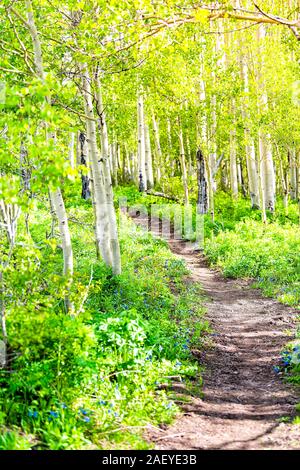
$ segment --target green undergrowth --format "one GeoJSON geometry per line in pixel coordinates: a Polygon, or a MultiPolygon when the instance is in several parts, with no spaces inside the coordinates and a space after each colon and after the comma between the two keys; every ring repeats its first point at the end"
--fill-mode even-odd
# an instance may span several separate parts
{"type": "MultiPolygon", "coordinates": [[[[213,222],[208,214],[204,217],[203,234],[204,243],[202,247],[207,258],[211,265],[217,266],[227,278],[246,278],[255,280],[253,286],[261,288],[264,295],[275,298],[281,302],[300,310],[300,244],[299,209],[297,203],[290,203],[287,209],[283,207],[282,202],[278,199],[275,215],[267,213],[268,221],[266,225],[262,224],[260,211],[251,209],[249,201],[241,197],[235,202],[229,195],[223,192],[218,192],[215,196],[215,218],[213,222]]],[[[170,209],[171,203],[166,200],[140,195],[136,189],[129,187],[124,190],[129,202],[135,205],[144,204],[149,212],[151,205],[156,204],[150,210],[163,218],[170,218],[170,209]]],[[[294,362],[290,366],[288,376],[289,380],[300,383],[300,365],[294,362]]],[[[175,211],[182,210],[181,206],[175,205],[175,211]]],[[[192,213],[195,220],[195,206],[192,213]]],[[[292,350],[295,344],[287,347],[292,350]]]]}
{"type": "Polygon", "coordinates": [[[0,449],[40,449],[149,448],[150,444],[143,439],[143,433],[147,426],[171,422],[178,411],[177,404],[160,384],[171,382],[174,375],[201,390],[201,369],[190,350],[200,347],[209,328],[204,318],[201,293],[197,285],[186,282],[188,272],[183,262],[171,253],[166,243],[137,228],[127,216],[122,215],[120,224],[123,273],[115,278],[104,264],[96,260],[93,239],[92,209],[90,204],[72,197],[74,204],[68,206],[75,259],[74,285],[69,289],[68,281],[61,278],[62,256],[57,228],[53,239],[49,237],[50,218],[48,209],[43,201],[38,202],[29,220],[31,238],[26,234],[21,219],[19,239],[13,258],[13,266],[4,273],[10,363],[8,369],[0,372],[1,387],[0,396],[0,449]],[[73,317],[65,313],[63,298],[67,291],[74,304],[77,315],[73,317]]]}

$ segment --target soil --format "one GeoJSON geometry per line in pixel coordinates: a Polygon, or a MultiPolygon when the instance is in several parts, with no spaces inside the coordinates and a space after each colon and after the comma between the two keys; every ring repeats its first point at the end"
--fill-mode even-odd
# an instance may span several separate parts
{"type": "MultiPolygon", "coordinates": [[[[202,398],[190,396],[189,402],[183,405],[181,414],[174,424],[164,429],[154,429],[146,437],[155,444],[155,449],[168,450],[218,450],[300,449],[300,425],[292,425],[291,421],[295,415],[295,404],[300,402],[299,389],[283,382],[282,377],[274,371],[274,366],[279,363],[280,353],[287,342],[292,340],[296,327],[296,311],[272,299],[263,297],[260,291],[252,288],[250,281],[226,279],[218,271],[209,268],[203,254],[194,250],[190,243],[175,239],[170,235],[164,235],[174,253],[185,260],[191,272],[191,280],[201,284],[206,300],[207,315],[213,330],[213,347],[209,348],[201,358],[201,364],[205,365],[203,392],[202,398]]],[[[155,235],[160,236],[160,224],[158,219],[151,222],[151,230],[155,235]]],[[[135,220],[138,225],[148,228],[148,220],[143,216],[135,220]]]]}

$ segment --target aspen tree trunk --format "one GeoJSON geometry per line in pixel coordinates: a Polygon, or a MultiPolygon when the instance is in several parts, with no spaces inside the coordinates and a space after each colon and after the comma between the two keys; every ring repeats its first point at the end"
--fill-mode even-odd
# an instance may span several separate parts
{"type": "Polygon", "coordinates": [[[261,134],[261,130],[259,130],[258,138],[259,144],[259,160],[258,171],[260,202],[260,206],[262,217],[262,221],[265,225],[267,222],[266,210],[265,195],[265,188],[264,167],[264,152],[265,154],[264,145],[264,138],[261,134]]]}
{"type": "Polygon", "coordinates": [[[198,189],[197,206],[197,210],[199,214],[206,214],[208,211],[208,200],[207,183],[205,173],[205,163],[202,151],[198,149],[196,157],[197,169],[197,183],[198,189]]]}
{"type": "Polygon", "coordinates": [[[110,240],[110,234],[108,210],[105,190],[104,185],[100,153],[97,145],[96,122],[94,114],[91,86],[91,81],[87,65],[85,65],[82,70],[82,87],[85,109],[85,113],[87,117],[86,123],[87,137],[93,185],[92,184],[93,194],[93,201],[95,217],[95,227],[96,247],[97,255],[102,257],[104,261],[108,266],[112,266],[112,256],[110,240]]]}
{"type": "MultiPolygon", "coordinates": [[[[66,213],[63,199],[59,187],[55,192],[51,192],[50,195],[53,207],[55,210],[59,225],[61,239],[63,251],[64,262],[64,273],[70,277],[70,284],[71,284],[73,273],[73,254],[71,244],[71,238],[69,230],[68,220],[66,213]],[[67,271],[65,271],[66,267],[67,271]]],[[[33,45],[34,59],[35,68],[38,75],[42,82],[44,82],[45,78],[43,63],[41,44],[38,31],[36,27],[31,0],[26,0],[26,5],[28,29],[30,34],[33,45]]],[[[73,309],[71,302],[66,297],[65,301],[67,309],[69,308],[73,309]]],[[[47,97],[46,101],[50,101],[47,97]]]]}
{"type": "Polygon", "coordinates": [[[193,173],[193,165],[191,153],[190,142],[188,134],[186,137],[186,144],[188,165],[188,173],[191,177],[193,173]]]}
{"type": "MultiPolygon", "coordinates": [[[[209,172],[212,179],[211,183],[214,193],[217,188],[217,184],[215,178],[217,158],[217,99],[214,91],[211,97],[211,122],[210,139],[211,143],[210,147],[209,166],[209,172]]],[[[224,41],[224,36],[221,24],[218,25],[219,30],[219,34],[216,35],[216,45],[215,47],[217,59],[217,70],[220,71],[224,70],[225,64],[224,41]]],[[[217,77],[215,72],[213,71],[211,75],[213,86],[216,86],[217,77]]]]}
{"type": "Polygon", "coordinates": [[[125,154],[124,157],[126,160],[126,175],[129,181],[133,180],[132,179],[133,170],[131,166],[131,163],[130,154],[128,150],[126,143],[124,149],[125,154]]]}
{"type": "Polygon", "coordinates": [[[145,163],[146,171],[147,189],[151,189],[154,185],[153,174],[152,160],[151,145],[149,127],[148,125],[145,125],[145,163]]]}
{"type": "Polygon", "coordinates": [[[289,156],[289,163],[290,183],[290,196],[292,200],[296,200],[298,191],[297,188],[298,184],[297,171],[296,152],[295,149],[290,149],[288,154],[289,156]]]}
{"type": "Polygon", "coordinates": [[[236,126],[235,117],[235,104],[236,103],[232,102],[232,126],[233,126],[230,130],[230,173],[231,191],[233,198],[236,199],[238,198],[238,181],[237,164],[236,151],[237,153],[236,146],[236,133],[235,124],[236,126]]]}
{"type": "MultiPolygon", "coordinates": [[[[261,196],[263,200],[262,202],[263,211],[267,209],[274,213],[275,209],[275,192],[276,188],[275,179],[275,175],[270,134],[266,133],[263,129],[259,129],[260,169],[261,187],[262,189],[261,196]]],[[[259,75],[260,85],[261,89],[260,104],[261,109],[266,112],[268,108],[268,98],[263,77],[260,73],[259,75]]],[[[261,65],[263,65],[263,52],[261,43],[264,38],[266,33],[265,26],[261,24],[258,28],[258,39],[260,43],[261,65]]],[[[266,221],[266,217],[263,213],[263,221],[266,221]]]]}
{"type": "Polygon", "coordinates": [[[97,75],[96,79],[97,93],[96,91],[97,110],[99,118],[99,128],[101,143],[101,155],[102,159],[104,187],[105,189],[109,223],[110,248],[112,256],[112,269],[114,274],[117,275],[121,274],[121,259],[118,233],[117,218],[114,203],[114,199],[109,162],[109,149],[107,125],[105,112],[103,104],[101,85],[99,77],[97,75]]]}
{"type": "Polygon", "coordinates": [[[113,144],[109,144],[109,164],[111,173],[113,176],[113,157],[114,159],[113,154],[113,144]]]}
{"type": "MultiPolygon", "coordinates": [[[[84,133],[80,132],[78,137],[79,145],[79,156],[80,160],[79,161],[80,165],[87,167],[88,167],[87,148],[86,137],[84,133]]],[[[81,176],[81,184],[82,188],[81,193],[81,197],[86,200],[90,199],[91,195],[90,190],[90,180],[88,175],[82,173],[81,176]]]]}
{"type": "Polygon", "coordinates": [[[282,160],[280,157],[280,153],[278,147],[276,145],[278,158],[279,164],[279,168],[281,185],[283,197],[283,205],[286,210],[288,207],[288,194],[289,196],[288,187],[288,181],[287,175],[285,175],[283,167],[282,160]]]}
{"type": "Polygon", "coordinates": [[[160,145],[159,125],[157,119],[156,119],[154,111],[152,113],[152,120],[153,126],[154,138],[155,142],[157,159],[156,164],[156,180],[159,184],[161,177],[162,155],[161,144],[160,145]]]}
{"type": "Polygon", "coordinates": [[[264,163],[263,168],[263,176],[265,180],[264,184],[265,186],[265,201],[266,209],[271,212],[275,212],[275,202],[276,182],[275,175],[273,158],[272,149],[271,138],[270,134],[267,134],[264,141],[265,151],[263,163],[264,163]]]}
{"type": "Polygon", "coordinates": [[[238,185],[240,186],[243,196],[246,197],[247,195],[247,193],[244,178],[243,172],[243,168],[242,161],[238,161],[237,164],[237,165],[238,185]]]}
{"type": "Polygon", "coordinates": [[[217,158],[217,143],[216,139],[217,127],[217,114],[216,105],[217,107],[216,95],[211,96],[211,120],[212,122],[210,132],[210,146],[209,163],[208,161],[209,168],[209,172],[211,176],[212,180],[211,180],[210,184],[212,187],[214,193],[217,188],[216,182],[214,176],[217,158]]]}
{"type": "Polygon", "coordinates": [[[170,118],[167,118],[167,159],[168,165],[170,172],[170,176],[173,177],[174,175],[174,166],[175,168],[174,161],[172,155],[173,155],[172,148],[172,140],[171,127],[171,123],[170,118]]]}
{"type": "Polygon", "coordinates": [[[75,134],[74,132],[70,132],[69,150],[69,159],[71,168],[75,169],[75,134]]]}
{"type": "Polygon", "coordinates": [[[145,129],[144,106],[144,102],[143,91],[141,90],[138,95],[138,154],[138,167],[139,189],[142,193],[147,190],[147,183],[146,179],[145,162],[146,157],[145,152],[145,129]]]}
{"type": "Polygon", "coordinates": [[[4,226],[9,246],[8,254],[5,260],[1,260],[0,279],[0,320],[1,334],[2,338],[0,342],[0,367],[7,367],[7,358],[8,338],[6,326],[6,315],[4,299],[4,281],[2,269],[8,266],[14,249],[17,232],[17,222],[22,210],[15,204],[6,204],[3,199],[0,199],[0,217],[1,225],[4,226]]]}
{"type": "MultiPolygon", "coordinates": [[[[205,74],[204,59],[204,55],[205,54],[201,53],[200,60],[200,94],[199,98],[203,108],[202,113],[200,124],[200,133],[199,142],[201,146],[204,150],[204,152],[208,151],[207,133],[208,131],[207,119],[206,110],[206,98],[205,79],[204,81],[205,74]]],[[[208,159],[204,158],[204,162],[205,176],[207,187],[207,203],[208,209],[212,209],[211,214],[214,219],[214,211],[213,207],[214,203],[213,181],[211,176],[210,168],[211,158],[209,153],[208,159]]],[[[213,159],[216,160],[216,154],[213,159]]],[[[203,157],[203,151],[202,154],[203,157]]]]}
{"type": "Polygon", "coordinates": [[[7,365],[7,358],[8,338],[6,324],[6,316],[4,300],[4,285],[3,274],[1,270],[0,272],[0,315],[1,331],[2,339],[0,343],[0,368],[5,368],[7,365]]]}
{"type": "MultiPolygon", "coordinates": [[[[187,164],[187,170],[188,176],[191,176],[193,172],[192,163],[192,157],[191,153],[190,142],[188,134],[186,134],[185,139],[186,146],[187,164]]],[[[184,106],[186,114],[188,113],[188,101],[186,100],[185,99],[184,106]]]]}
{"type": "Polygon", "coordinates": [[[109,165],[110,171],[112,178],[112,183],[114,187],[118,186],[118,145],[114,140],[109,146],[108,144],[109,152],[109,165]]]}
{"type": "MultiPolygon", "coordinates": [[[[51,200],[58,220],[58,223],[61,236],[62,247],[64,255],[64,264],[63,273],[67,278],[72,279],[73,273],[73,253],[72,246],[71,237],[68,225],[68,219],[65,207],[64,202],[60,188],[59,188],[54,191],[50,193],[51,200]]],[[[66,311],[72,313],[74,309],[73,305],[69,298],[69,295],[66,295],[65,299],[65,303],[66,311]]]]}
{"type": "Polygon", "coordinates": [[[184,191],[184,204],[187,205],[189,204],[189,200],[188,179],[186,166],[185,153],[183,135],[182,127],[181,125],[180,118],[178,118],[179,132],[179,136],[180,156],[180,162],[182,175],[182,179],[184,191]]]}

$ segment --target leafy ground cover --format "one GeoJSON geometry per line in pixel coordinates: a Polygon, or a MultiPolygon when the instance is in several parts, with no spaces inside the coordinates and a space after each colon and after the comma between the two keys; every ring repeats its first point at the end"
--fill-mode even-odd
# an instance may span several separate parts
{"type": "Polygon", "coordinates": [[[0,449],[28,449],[145,448],[149,446],[143,439],[143,431],[148,424],[169,423],[179,410],[174,401],[159,384],[171,381],[167,378],[175,375],[201,386],[201,371],[190,350],[196,343],[198,348],[204,334],[209,328],[204,318],[200,289],[184,281],[188,273],[184,264],[171,253],[166,243],[142,232],[126,215],[121,216],[121,241],[123,268],[122,275],[114,277],[104,264],[96,260],[92,232],[92,206],[76,197],[70,197],[69,211],[76,259],[75,279],[70,296],[75,305],[76,317],[65,314],[63,299],[69,284],[61,276],[61,250],[56,232],[53,238],[49,237],[50,218],[44,202],[40,201],[30,220],[31,236],[27,235],[23,225],[13,260],[14,266],[4,271],[5,297],[10,354],[10,370],[1,370],[0,415],[1,434],[0,449]]]}
{"type": "MultiPolygon", "coordinates": [[[[261,288],[265,295],[276,299],[295,308],[300,310],[300,259],[299,214],[298,206],[295,202],[285,209],[279,200],[275,215],[268,214],[268,225],[262,225],[260,211],[252,210],[249,206],[249,201],[242,198],[234,202],[228,194],[220,192],[215,195],[215,219],[212,223],[210,216],[205,216],[204,225],[204,252],[210,264],[219,268],[225,277],[234,278],[246,278],[255,280],[253,286],[261,288]]],[[[283,353],[282,363],[278,368],[285,373],[288,379],[294,382],[300,383],[300,357],[298,347],[292,342],[283,353]],[[289,358],[289,363],[285,364],[289,358]]],[[[133,187],[122,189],[127,198],[128,203],[137,207],[141,204],[149,208],[152,204],[161,205],[157,213],[164,217],[169,217],[168,201],[150,196],[140,195],[133,187]]]]}

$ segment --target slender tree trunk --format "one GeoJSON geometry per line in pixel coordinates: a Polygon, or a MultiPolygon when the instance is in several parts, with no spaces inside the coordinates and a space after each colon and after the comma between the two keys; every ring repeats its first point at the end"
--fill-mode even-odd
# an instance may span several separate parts
{"type": "Polygon", "coordinates": [[[152,158],[151,145],[149,127],[148,125],[145,125],[145,160],[146,172],[147,188],[150,189],[152,188],[154,184],[153,173],[152,158]]]}
{"type": "Polygon", "coordinates": [[[261,212],[262,216],[262,221],[265,225],[267,223],[266,208],[266,204],[265,195],[266,191],[265,187],[264,168],[264,139],[261,134],[261,132],[259,129],[259,134],[258,138],[259,142],[259,163],[258,167],[259,171],[258,175],[259,183],[260,205],[261,212]]]}
{"type": "Polygon", "coordinates": [[[282,191],[283,199],[283,205],[285,209],[285,211],[288,207],[288,195],[289,195],[288,191],[288,187],[287,174],[286,177],[284,171],[283,167],[282,160],[280,157],[278,146],[276,146],[278,156],[279,166],[280,178],[282,191]]]}
{"type": "Polygon", "coordinates": [[[110,236],[109,221],[106,195],[104,185],[101,161],[100,153],[97,144],[96,127],[96,123],[93,106],[91,85],[91,81],[87,66],[85,65],[82,71],[83,76],[82,81],[82,87],[85,109],[85,113],[87,117],[86,123],[87,131],[87,137],[93,185],[93,201],[95,217],[95,226],[96,246],[97,254],[101,256],[104,261],[108,266],[112,266],[112,255],[110,243],[110,236]]]}
{"type": "Polygon", "coordinates": [[[263,168],[263,176],[265,180],[264,184],[265,190],[265,201],[266,209],[273,213],[275,210],[275,198],[276,184],[274,166],[272,150],[272,145],[270,141],[271,137],[268,133],[264,141],[265,150],[263,162],[264,163],[263,168]]]}
{"type": "Polygon", "coordinates": [[[235,105],[233,101],[232,106],[232,127],[230,130],[230,175],[231,189],[231,193],[233,198],[236,199],[238,198],[238,183],[237,162],[237,157],[236,152],[237,154],[236,145],[236,130],[235,125],[236,127],[235,116],[235,105]]]}
{"type": "Polygon", "coordinates": [[[185,205],[189,205],[189,200],[188,179],[186,166],[185,153],[184,145],[183,134],[181,123],[179,117],[178,119],[179,131],[179,135],[180,155],[180,163],[181,167],[182,179],[184,191],[184,201],[185,205]]]}
{"type": "Polygon", "coordinates": [[[167,165],[169,169],[169,173],[170,177],[173,177],[174,175],[174,162],[172,148],[172,142],[171,123],[170,118],[167,118],[167,165]]]}
{"type": "Polygon", "coordinates": [[[155,142],[157,159],[156,164],[156,180],[159,184],[161,178],[162,158],[162,153],[160,141],[159,126],[159,125],[154,112],[152,112],[152,120],[153,126],[154,138],[155,142]]]}
{"type": "Polygon", "coordinates": [[[99,77],[96,77],[96,81],[97,91],[96,95],[98,116],[100,117],[99,122],[99,127],[101,143],[101,153],[103,169],[104,182],[109,220],[110,247],[112,256],[112,268],[115,275],[121,274],[121,260],[116,213],[114,206],[114,199],[109,162],[109,150],[108,135],[105,111],[103,105],[101,85],[99,77]]]}
{"type": "MultiPolygon", "coordinates": [[[[54,196],[55,201],[59,201],[59,206],[54,201],[51,193],[50,197],[58,219],[63,250],[64,262],[64,266],[73,266],[73,260],[69,260],[73,255],[72,251],[68,245],[66,237],[69,236],[69,240],[71,244],[71,239],[69,233],[68,218],[67,218],[64,204],[59,187],[56,192],[58,194],[54,196]]],[[[39,38],[39,34],[35,22],[31,0],[26,0],[27,23],[33,46],[35,67],[37,74],[43,83],[45,80],[41,43],[39,38]]],[[[68,274],[70,278],[70,286],[71,284],[73,271],[69,269],[68,274]]],[[[66,307],[71,306],[71,304],[67,298],[66,301],[66,307]]],[[[50,102],[48,96],[45,101],[50,102]]],[[[46,138],[48,133],[46,128],[46,138]]]]}
{"type": "MultiPolygon", "coordinates": [[[[59,228],[61,236],[62,247],[64,255],[64,266],[63,270],[64,276],[70,280],[72,280],[73,274],[73,253],[72,246],[71,237],[68,224],[68,220],[62,195],[61,191],[59,188],[54,191],[50,193],[51,200],[58,220],[59,228]]],[[[66,294],[65,301],[66,311],[70,313],[74,313],[74,307],[72,302],[70,301],[69,294],[66,294]]]]}
{"type": "Polygon", "coordinates": [[[214,176],[217,158],[217,142],[216,138],[217,130],[217,114],[216,105],[217,107],[216,95],[214,94],[211,98],[211,122],[212,120],[210,135],[210,143],[209,166],[209,170],[212,180],[210,184],[214,192],[216,191],[217,187],[216,182],[214,176]]]}
{"type": "Polygon", "coordinates": [[[75,169],[75,134],[74,132],[70,132],[69,150],[69,160],[71,168],[75,169]]]}
{"type": "Polygon", "coordinates": [[[139,190],[143,193],[147,188],[147,181],[145,167],[145,129],[144,106],[144,102],[143,91],[141,90],[138,96],[138,168],[139,186],[139,190]]]}
{"type": "Polygon", "coordinates": [[[296,157],[296,153],[295,149],[290,149],[289,152],[289,163],[290,183],[290,196],[293,201],[297,200],[298,187],[297,168],[296,157]]]}
{"type": "MultiPolygon", "coordinates": [[[[267,209],[274,213],[275,209],[275,193],[276,189],[274,165],[272,152],[271,137],[263,128],[260,128],[259,133],[260,166],[260,177],[262,180],[261,186],[262,188],[263,210],[267,209]]],[[[261,83],[260,88],[261,86],[260,106],[262,111],[266,112],[268,108],[268,98],[262,74],[259,72],[259,79],[261,83]]],[[[258,39],[260,43],[260,51],[261,49],[261,43],[265,37],[266,31],[265,26],[261,24],[258,28],[258,39]]],[[[263,52],[261,51],[260,67],[262,67],[264,63],[263,56],[263,52]]],[[[266,217],[263,213],[263,220],[265,221],[266,217]]]]}
{"type": "MultiPolygon", "coordinates": [[[[79,143],[80,165],[83,166],[88,167],[87,148],[86,137],[84,133],[80,132],[78,137],[79,143]]],[[[86,200],[90,199],[91,195],[90,188],[90,180],[89,175],[83,174],[82,172],[81,177],[82,189],[81,193],[81,197],[86,200]]]]}
{"type": "Polygon", "coordinates": [[[0,315],[1,331],[2,339],[0,342],[0,369],[6,367],[7,365],[7,358],[8,338],[6,324],[6,316],[4,298],[4,285],[3,274],[1,270],[0,272],[0,315]]]}
{"type": "Polygon", "coordinates": [[[208,211],[208,191],[206,178],[205,171],[205,163],[203,154],[200,148],[199,150],[198,148],[196,157],[197,167],[197,182],[198,190],[197,205],[197,209],[199,214],[206,214],[208,211]]]}

